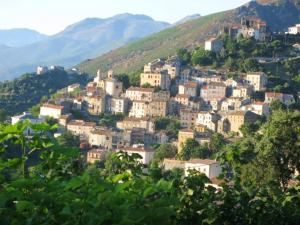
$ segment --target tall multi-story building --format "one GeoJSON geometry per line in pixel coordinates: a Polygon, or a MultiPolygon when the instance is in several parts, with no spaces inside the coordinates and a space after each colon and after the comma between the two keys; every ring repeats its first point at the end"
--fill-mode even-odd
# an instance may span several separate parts
{"type": "Polygon", "coordinates": [[[179,154],[182,150],[186,141],[189,139],[194,139],[196,134],[195,135],[195,131],[190,129],[181,129],[183,130],[179,130],[178,137],[178,152],[179,154]]]}
{"type": "Polygon", "coordinates": [[[154,133],[155,131],[155,124],[153,119],[144,117],[145,118],[128,117],[120,121],[118,121],[116,125],[116,127],[122,130],[131,130],[134,128],[141,128],[145,129],[148,133],[154,133]]]}
{"type": "Polygon", "coordinates": [[[71,132],[75,135],[78,135],[82,137],[80,138],[86,139],[88,140],[90,133],[96,126],[96,123],[92,122],[88,122],[81,120],[71,120],[67,125],[67,130],[71,132]]]}
{"type": "Polygon", "coordinates": [[[208,102],[212,100],[221,100],[226,97],[226,86],[224,83],[220,82],[212,82],[206,85],[201,88],[201,96],[204,100],[204,101],[208,102]]]}
{"type": "Polygon", "coordinates": [[[249,72],[246,77],[246,81],[251,85],[253,86],[255,91],[264,91],[266,88],[267,82],[268,82],[266,73],[260,72],[249,72]]]}
{"type": "Polygon", "coordinates": [[[191,82],[186,82],[182,84],[179,85],[179,92],[177,93],[182,94],[188,95],[192,97],[196,97],[197,96],[197,92],[198,84],[199,83],[195,82],[189,81],[191,82]]]}
{"type": "Polygon", "coordinates": [[[288,28],[288,34],[290,34],[295,35],[300,34],[300,24],[295,24],[297,25],[288,28]]]}
{"type": "Polygon", "coordinates": [[[181,110],[180,108],[180,123],[182,128],[192,128],[196,125],[197,115],[198,117],[198,112],[196,110],[190,109],[186,109],[182,108],[181,110]]]}

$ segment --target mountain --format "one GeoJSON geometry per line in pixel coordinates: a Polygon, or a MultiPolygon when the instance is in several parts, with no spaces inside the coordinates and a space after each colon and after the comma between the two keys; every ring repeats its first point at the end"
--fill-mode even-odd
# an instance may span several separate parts
{"type": "Polygon", "coordinates": [[[200,18],[202,16],[199,14],[192,14],[194,15],[190,15],[183,18],[176,22],[177,23],[175,23],[171,25],[175,26],[188,22],[188,21],[200,18]]]}
{"type": "Polygon", "coordinates": [[[242,17],[251,16],[257,17],[266,21],[271,31],[283,31],[289,26],[299,23],[300,18],[300,0],[262,0],[258,1],[252,1],[240,7],[235,9],[201,17],[173,27],[164,30],[110,52],[94,59],[87,60],[78,65],[78,69],[94,75],[99,67],[104,71],[109,69],[113,69],[118,73],[128,73],[140,70],[144,64],[158,57],[166,57],[175,53],[177,48],[187,48],[191,49],[195,47],[203,44],[204,40],[210,36],[215,35],[226,25],[234,23],[239,23],[242,17]]]}
{"type": "Polygon", "coordinates": [[[21,28],[17,28],[19,29],[14,29],[0,30],[0,45],[5,45],[11,47],[18,47],[27,45],[44,40],[49,36],[42,34],[38,32],[30,29],[21,28]]]}
{"type": "Polygon", "coordinates": [[[149,17],[144,15],[121,14],[110,18],[105,19],[93,18],[89,18],[69,26],[65,30],[42,41],[21,47],[14,48],[0,49],[0,80],[11,79],[22,73],[35,70],[36,66],[41,65],[58,64],[64,66],[70,66],[80,62],[85,59],[95,57],[133,41],[159,31],[169,26],[169,24],[164,22],[156,21],[149,17]]]}

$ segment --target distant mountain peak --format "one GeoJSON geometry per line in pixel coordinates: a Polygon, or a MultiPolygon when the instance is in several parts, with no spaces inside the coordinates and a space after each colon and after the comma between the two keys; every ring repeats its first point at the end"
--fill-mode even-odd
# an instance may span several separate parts
{"type": "Polygon", "coordinates": [[[202,16],[199,14],[191,14],[193,15],[189,15],[181,19],[173,24],[173,26],[179,25],[189,21],[192,20],[200,18],[202,16]]]}
{"type": "Polygon", "coordinates": [[[12,48],[8,48],[4,46],[0,47],[0,56],[1,62],[0,67],[1,75],[0,80],[8,79],[14,77],[19,73],[29,71],[33,71],[37,65],[45,65],[58,64],[64,66],[74,65],[87,58],[95,57],[138,39],[157,32],[169,27],[169,23],[157,21],[148,16],[137,14],[124,13],[107,18],[87,18],[69,26],[62,31],[50,37],[46,40],[22,47],[12,48]]]}
{"type": "Polygon", "coordinates": [[[34,30],[26,28],[15,28],[11,29],[6,29],[0,30],[0,45],[4,45],[10,47],[18,47],[27,45],[40,41],[44,40],[49,36],[40,33],[34,30]]]}

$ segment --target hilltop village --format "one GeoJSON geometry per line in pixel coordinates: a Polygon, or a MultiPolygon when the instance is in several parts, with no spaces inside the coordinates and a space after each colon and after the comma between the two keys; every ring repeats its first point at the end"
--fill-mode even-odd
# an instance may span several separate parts
{"type": "MultiPolygon", "coordinates": [[[[254,71],[238,72],[206,67],[198,67],[186,66],[180,57],[176,55],[163,59],[157,59],[144,65],[143,71],[140,75],[139,85],[126,87],[125,83],[111,70],[104,73],[99,70],[93,80],[85,86],[75,83],[61,90],[45,102],[40,105],[39,117],[35,117],[28,112],[12,117],[12,124],[28,119],[33,123],[37,123],[51,119],[58,123],[59,127],[54,135],[56,137],[70,133],[78,137],[80,141],[80,147],[86,154],[87,163],[92,163],[103,160],[110,151],[122,151],[130,154],[137,153],[141,156],[141,163],[148,164],[152,161],[158,146],[169,144],[169,148],[177,150],[172,157],[167,157],[162,161],[166,168],[181,168],[186,171],[193,168],[205,173],[211,180],[221,174],[221,168],[212,151],[212,145],[219,141],[228,142],[239,139],[243,136],[242,127],[253,124],[258,124],[268,118],[271,112],[272,104],[280,102],[287,108],[299,100],[292,94],[268,90],[268,75],[261,71],[254,71]],[[196,159],[192,157],[186,157],[184,152],[186,147],[191,140],[206,148],[196,159]],[[260,98],[252,97],[259,94],[260,98]]],[[[259,42],[268,38],[266,23],[260,20],[251,18],[231,27],[224,28],[223,32],[231,38],[236,38],[242,35],[246,39],[251,39],[259,42]]],[[[217,36],[206,40],[203,47],[206,53],[219,53],[224,50],[224,42],[217,36]]],[[[256,57],[255,61],[264,62],[270,60],[281,60],[275,57],[263,58],[256,57]]],[[[48,71],[48,67],[38,67],[37,74],[41,76],[48,71]]],[[[291,35],[299,33],[299,24],[289,29],[291,35]]],[[[28,130],[28,135],[32,131],[28,130]]]]}

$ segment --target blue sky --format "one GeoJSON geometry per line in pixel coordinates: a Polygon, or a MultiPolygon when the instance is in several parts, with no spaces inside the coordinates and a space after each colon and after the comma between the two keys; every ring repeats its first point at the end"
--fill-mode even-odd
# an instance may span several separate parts
{"type": "Polygon", "coordinates": [[[68,25],[88,17],[95,17],[104,18],[125,12],[137,14],[147,14],[155,19],[172,23],[188,15],[197,13],[204,15],[229,9],[235,8],[249,1],[250,0],[0,0],[0,29],[17,28],[24,27],[34,29],[42,33],[49,34],[53,34],[62,30],[68,25]]]}

